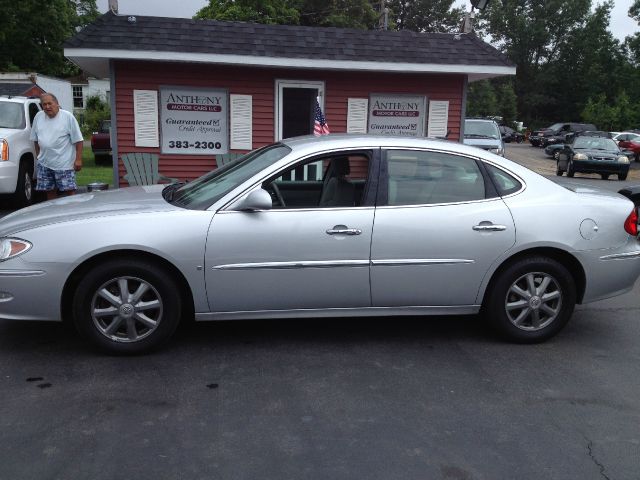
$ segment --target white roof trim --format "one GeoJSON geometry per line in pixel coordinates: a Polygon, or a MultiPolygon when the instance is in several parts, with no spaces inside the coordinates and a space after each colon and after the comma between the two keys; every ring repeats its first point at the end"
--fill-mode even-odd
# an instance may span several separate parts
{"type": "Polygon", "coordinates": [[[65,48],[64,55],[81,66],[85,61],[95,65],[95,61],[122,60],[166,61],[202,63],[268,67],[283,67],[328,70],[373,71],[413,73],[438,73],[499,76],[500,75],[515,75],[516,67],[477,65],[409,63],[334,60],[235,55],[194,53],[182,52],[144,51],[73,48],[65,48]]]}

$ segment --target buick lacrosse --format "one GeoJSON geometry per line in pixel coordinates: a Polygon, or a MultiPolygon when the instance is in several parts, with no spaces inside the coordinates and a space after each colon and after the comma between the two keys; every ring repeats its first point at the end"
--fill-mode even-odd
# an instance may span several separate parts
{"type": "Polygon", "coordinates": [[[475,147],[437,140],[381,136],[330,135],[289,139],[256,150],[189,183],[126,188],[94,192],[53,200],[17,211],[0,220],[0,318],[14,320],[69,320],[93,345],[115,354],[136,354],[158,347],[168,341],[180,323],[190,318],[200,321],[247,319],[412,315],[416,316],[482,314],[500,335],[511,341],[526,343],[544,341],[558,332],[571,317],[575,304],[595,301],[629,291],[640,274],[640,249],[637,212],[632,202],[618,194],[591,189],[563,187],[511,161],[475,147]]]}

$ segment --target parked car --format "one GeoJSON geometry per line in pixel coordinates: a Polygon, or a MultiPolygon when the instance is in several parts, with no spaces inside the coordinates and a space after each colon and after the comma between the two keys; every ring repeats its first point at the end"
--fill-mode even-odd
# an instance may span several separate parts
{"type": "Polygon", "coordinates": [[[614,138],[618,141],[618,146],[623,150],[627,150],[631,156],[633,156],[636,162],[640,161],[640,134],[629,132],[624,132],[614,138]]]}
{"type": "Polygon", "coordinates": [[[503,142],[508,143],[514,142],[518,143],[522,143],[524,139],[524,134],[518,132],[514,129],[505,125],[500,125],[499,127],[503,141],[503,142]]]}
{"type": "Polygon", "coordinates": [[[98,131],[93,133],[91,137],[91,146],[94,156],[96,164],[103,165],[112,165],[111,131],[111,120],[101,120],[98,131]]]}
{"type": "Polygon", "coordinates": [[[533,131],[529,137],[529,140],[532,146],[541,147],[543,148],[550,144],[563,143],[567,142],[567,135],[588,130],[593,131],[597,131],[598,130],[595,125],[582,123],[565,122],[563,123],[556,123],[547,128],[539,130],[533,131]]]}
{"type": "Polygon", "coordinates": [[[33,202],[33,188],[36,157],[34,143],[30,139],[32,123],[35,116],[41,109],[40,99],[20,96],[10,96],[2,95],[0,99],[0,194],[9,196],[16,206],[21,207],[27,206],[33,202]]]}
{"type": "Polygon", "coordinates": [[[611,174],[616,174],[619,180],[626,180],[630,166],[629,158],[624,155],[614,140],[606,137],[594,135],[579,135],[574,137],[571,143],[566,144],[557,156],[557,164],[556,175],[561,176],[565,171],[568,177],[573,177],[576,172],[600,174],[602,179],[608,179],[611,174]]]}
{"type": "Polygon", "coordinates": [[[617,193],[561,186],[498,155],[457,143],[420,138],[356,135],[290,138],[252,152],[189,183],[133,187],[87,193],[45,202],[0,219],[0,318],[20,320],[69,319],[84,336],[100,348],[116,354],[134,354],[158,347],[170,338],[180,322],[195,316],[199,321],[216,320],[411,315],[484,314],[491,325],[507,339],[526,343],[544,341],[559,332],[571,317],[575,304],[595,301],[629,291],[640,274],[640,245],[635,204],[617,193]]]}
{"type": "Polygon", "coordinates": [[[504,144],[500,130],[496,122],[492,119],[476,118],[466,118],[464,122],[464,129],[463,144],[468,145],[475,146],[499,155],[504,156],[505,150],[504,144]]]}
{"type": "Polygon", "coordinates": [[[545,154],[551,157],[556,160],[557,160],[558,156],[560,152],[564,147],[564,143],[559,143],[555,144],[551,144],[547,145],[544,149],[545,154]]]}

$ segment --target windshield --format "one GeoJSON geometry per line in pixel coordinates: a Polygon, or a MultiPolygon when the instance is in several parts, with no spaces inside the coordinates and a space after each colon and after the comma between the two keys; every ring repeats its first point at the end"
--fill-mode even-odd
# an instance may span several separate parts
{"type": "Polygon", "coordinates": [[[11,102],[0,102],[0,128],[19,129],[24,129],[25,127],[24,113],[22,104],[11,102]]]}
{"type": "Polygon", "coordinates": [[[618,147],[616,143],[612,139],[601,137],[590,137],[584,136],[582,137],[576,137],[574,144],[574,148],[585,149],[605,150],[610,151],[617,151],[618,147]]]}
{"type": "Polygon", "coordinates": [[[477,137],[498,139],[502,137],[497,126],[494,122],[488,121],[477,121],[465,120],[465,124],[464,137],[477,137]]]}
{"type": "Polygon", "coordinates": [[[249,153],[228,164],[221,168],[216,169],[193,181],[178,187],[170,186],[165,188],[165,199],[178,206],[190,209],[199,209],[204,210],[233,189],[275,162],[281,159],[291,152],[290,148],[281,144],[273,144],[249,153]]]}
{"type": "Polygon", "coordinates": [[[565,124],[561,123],[556,123],[547,128],[547,130],[551,130],[555,132],[556,132],[560,131],[565,124]]]}

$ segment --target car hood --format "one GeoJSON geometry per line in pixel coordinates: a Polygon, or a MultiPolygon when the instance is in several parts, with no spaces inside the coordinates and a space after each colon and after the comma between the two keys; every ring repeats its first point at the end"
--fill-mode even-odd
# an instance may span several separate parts
{"type": "Polygon", "coordinates": [[[478,147],[484,149],[494,149],[501,148],[501,140],[497,139],[483,138],[464,138],[463,144],[478,147]]]}
{"type": "Polygon", "coordinates": [[[20,129],[2,128],[0,128],[0,138],[7,138],[11,136],[16,134],[16,133],[21,131],[20,129]]]}
{"type": "Polygon", "coordinates": [[[115,190],[98,191],[65,197],[24,208],[0,219],[0,235],[4,236],[21,231],[49,224],[64,222],[70,222],[84,218],[178,210],[179,208],[167,203],[162,196],[161,192],[166,185],[129,187],[115,190]]]}
{"type": "Polygon", "coordinates": [[[597,157],[602,158],[617,159],[623,153],[603,150],[593,149],[582,149],[576,148],[575,151],[577,153],[582,153],[587,155],[591,157],[597,157]]]}

